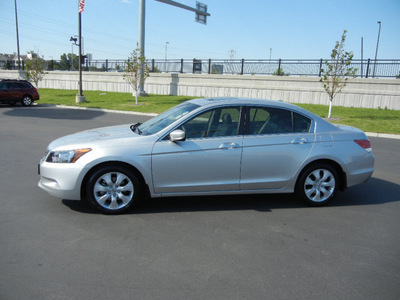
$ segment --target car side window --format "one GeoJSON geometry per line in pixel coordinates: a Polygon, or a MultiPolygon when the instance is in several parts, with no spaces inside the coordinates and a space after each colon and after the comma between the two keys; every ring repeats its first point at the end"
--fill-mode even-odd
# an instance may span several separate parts
{"type": "Polygon", "coordinates": [[[291,111],[280,109],[274,108],[252,107],[249,110],[249,134],[253,135],[266,134],[292,133],[293,131],[292,115],[291,111]]]}
{"type": "Polygon", "coordinates": [[[309,132],[311,125],[311,120],[308,118],[297,113],[293,113],[294,129],[295,132],[309,132]]]}
{"type": "Polygon", "coordinates": [[[230,136],[237,135],[239,126],[240,116],[240,107],[224,107],[211,110],[200,114],[183,124],[178,129],[185,131],[187,139],[196,138],[214,137],[225,136],[230,136]]]}
{"type": "Polygon", "coordinates": [[[13,82],[10,84],[10,88],[14,89],[18,89],[22,88],[21,84],[17,82],[13,82]]]}

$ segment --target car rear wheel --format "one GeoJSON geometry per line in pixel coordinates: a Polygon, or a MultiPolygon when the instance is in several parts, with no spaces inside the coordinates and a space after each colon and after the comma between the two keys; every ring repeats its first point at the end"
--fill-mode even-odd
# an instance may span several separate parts
{"type": "Polygon", "coordinates": [[[31,97],[29,96],[24,96],[22,100],[21,99],[21,104],[24,106],[30,106],[33,102],[31,97]]]}
{"type": "Polygon", "coordinates": [[[332,167],[330,165],[321,163],[309,166],[308,168],[303,171],[299,178],[296,190],[299,196],[308,204],[312,206],[320,206],[325,204],[334,198],[337,192],[339,181],[338,175],[336,170],[332,167]]]}
{"type": "Polygon", "coordinates": [[[124,212],[132,208],[142,197],[142,193],[140,183],[136,175],[132,171],[120,166],[106,166],[98,170],[91,175],[88,181],[87,190],[86,188],[88,202],[95,208],[107,214],[116,214],[124,212]]]}

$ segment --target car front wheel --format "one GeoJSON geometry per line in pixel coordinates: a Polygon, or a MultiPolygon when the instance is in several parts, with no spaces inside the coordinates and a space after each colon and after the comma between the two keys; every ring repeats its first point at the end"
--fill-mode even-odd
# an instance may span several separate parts
{"type": "Polygon", "coordinates": [[[33,102],[31,97],[29,96],[24,96],[22,100],[21,99],[21,104],[24,106],[30,106],[32,103],[33,102]]]}
{"type": "Polygon", "coordinates": [[[327,164],[316,164],[310,166],[302,172],[299,178],[296,190],[300,197],[308,204],[312,206],[320,206],[325,204],[335,197],[338,187],[339,182],[337,172],[334,168],[327,164]]]}
{"type": "Polygon", "coordinates": [[[132,171],[120,166],[106,166],[98,170],[91,175],[88,181],[87,190],[86,188],[88,202],[97,209],[108,214],[116,214],[124,212],[132,208],[141,198],[141,188],[140,183],[136,175],[132,171]]]}

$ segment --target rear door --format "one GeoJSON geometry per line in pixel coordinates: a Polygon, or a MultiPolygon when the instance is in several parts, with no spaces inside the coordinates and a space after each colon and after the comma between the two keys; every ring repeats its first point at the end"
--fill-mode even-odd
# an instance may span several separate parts
{"type": "Polygon", "coordinates": [[[12,83],[8,83],[9,87],[8,92],[9,90],[10,99],[15,100],[20,100],[22,97],[24,92],[23,89],[23,83],[15,82],[10,82],[12,83]]]}
{"type": "Polygon", "coordinates": [[[246,121],[247,131],[244,137],[240,186],[241,190],[279,189],[283,188],[298,170],[309,154],[313,146],[315,137],[314,133],[310,133],[311,124],[311,120],[301,115],[288,110],[274,108],[258,107],[247,107],[246,121]]]}

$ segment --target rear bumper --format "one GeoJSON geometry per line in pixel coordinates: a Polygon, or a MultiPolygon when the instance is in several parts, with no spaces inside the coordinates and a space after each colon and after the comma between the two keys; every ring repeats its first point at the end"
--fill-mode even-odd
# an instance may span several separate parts
{"type": "Polygon", "coordinates": [[[351,174],[347,176],[347,187],[350,187],[359,184],[367,182],[371,177],[373,173],[373,169],[367,169],[369,170],[364,170],[355,174],[351,174]]]}

